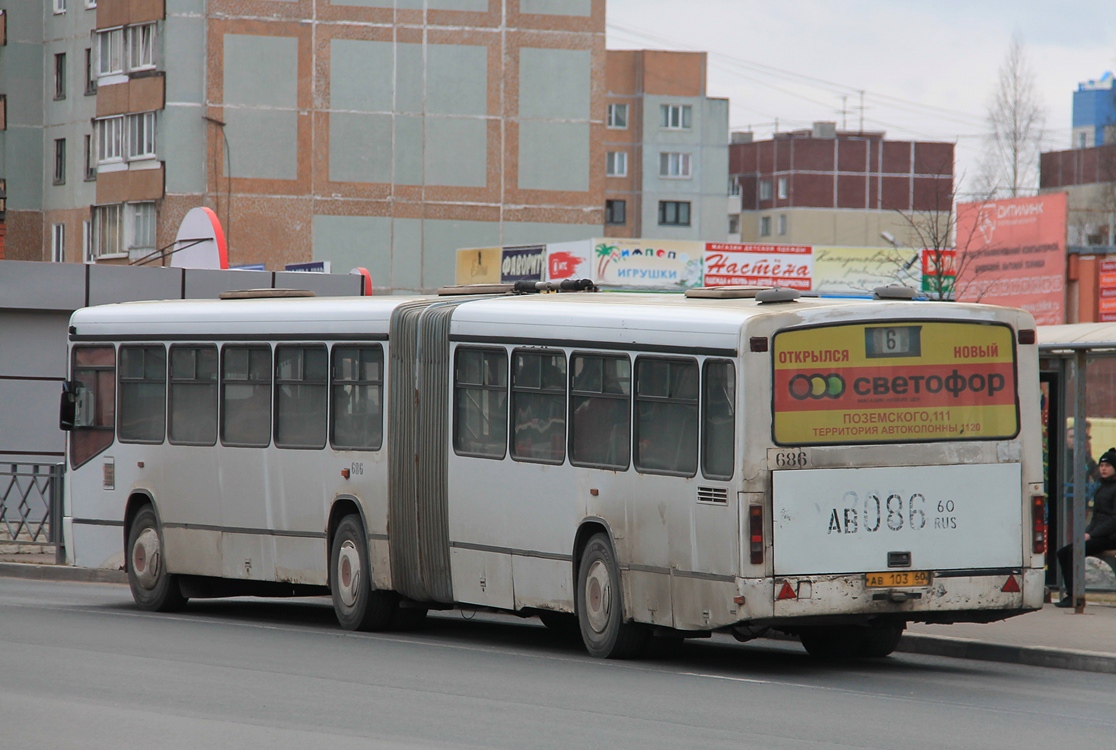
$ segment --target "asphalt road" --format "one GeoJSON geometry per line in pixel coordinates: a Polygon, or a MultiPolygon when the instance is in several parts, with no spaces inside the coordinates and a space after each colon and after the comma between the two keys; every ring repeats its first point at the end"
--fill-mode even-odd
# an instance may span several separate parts
{"type": "Polygon", "coordinates": [[[451,612],[433,616],[423,631],[404,634],[352,634],[337,629],[327,600],[192,602],[184,614],[154,616],[134,609],[126,586],[0,579],[0,748],[121,748],[523,748],[928,748],[1111,747],[1116,733],[1116,676],[899,654],[878,662],[836,666],[814,663],[797,644],[761,641],[740,645],[726,638],[689,642],[681,654],[635,662],[608,662],[588,658],[578,643],[561,639],[531,620],[451,612]]]}

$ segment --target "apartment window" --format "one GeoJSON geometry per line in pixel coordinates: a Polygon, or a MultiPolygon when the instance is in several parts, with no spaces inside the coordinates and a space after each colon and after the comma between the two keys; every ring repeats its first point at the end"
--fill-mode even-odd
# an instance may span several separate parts
{"type": "Polygon", "coordinates": [[[631,364],[627,356],[574,355],[571,361],[570,410],[570,464],[602,467],[623,470],[628,467],[630,455],[630,432],[631,364]]]}
{"type": "Polygon", "coordinates": [[[781,213],[778,217],[777,226],[779,235],[787,235],[787,230],[788,224],[787,215],[781,213]]]}
{"type": "Polygon", "coordinates": [[[95,95],[97,90],[97,78],[94,65],[93,52],[92,48],[85,48],[85,95],[95,95]]]}
{"type": "Polygon", "coordinates": [[[770,180],[760,180],[759,185],[759,194],[760,200],[765,201],[771,200],[772,196],[772,184],[770,180]]]}
{"type": "Polygon", "coordinates": [[[623,177],[627,176],[627,152],[608,152],[607,157],[606,172],[607,176],[619,177],[623,177]]]}
{"type": "Polygon", "coordinates": [[[120,378],[119,435],[122,442],[162,443],[164,437],[166,410],[166,350],[163,346],[120,346],[120,378]]]}
{"type": "Polygon", "coordinates": [[[731,197],[737,197],[741,195],[741,186],[736,178],[730,178],[729,182],[728,191],[728,195],[731,197]]]}
{"type": "Polygon", "coordinates": [[[97,9],[97,0],[84,0],[84,5],[86,9],[97,9]]]}
{"type": "Polygon", "coordinates": [[[155,112],[147,112],[127,115],[128,126],[127,147],[128,160],[137,159],[154,158],[156,154],[155,133],[155,112]]]}
{"type": "Polygon", "coordinates": [[[735,409],[735,370],[732,361],[706,360],[704,367],[702,410],[702,471],[705,477],[712,479],[729,480],[734,473],[735,409]]]}
{"type": "Polygon", "coordinates": [[[53,14],[61,14],[66,12],[67,8],[67,0],[53,0],[53,14]]]}
{"type": "Polygon", "coordinates": [[[739,216],[728,216],[728,233],[734,235],[739,233],[739,216]]]}
{"type": "Polygon", "coordinates": [[[124,127],[125,116],[116,116],[97,120],[95,124],[98,149],[97,158],[98,164],[123,161],[124,127]]]}
{"type": "Polygon", "coordinates": [[[66,53],[54,54],[54,100],[61,100],[66,98],[66,53]]]}
{"type": "Polygon", "coordinates": [[[97,32],[98,46],[98,76],[105,76],[124,73],[124,32],[123,28],[116,28],[97,32]]]}
{"type": "Polygon", "coordinates": [[[175,444],[212,446],[216,444],[218,411],[218,356],[216,346],[173,346],[170,350],[170,363],[168,423],[168,440],[175,444]]]}
{"type": "Polygon", "coordinates": [[[265,346],[228,346],[223,349],[221,388],[221,440],[224,445],[248,447],[265,447],[270,443],[271,425],[271,349],[265,346]]]}
{"type": "Polygon", "coordinates": [[[788,178],[784,177],[780,177],[777,181],[777,199],[784,200],[788,198],[788,178]]]}
{"type": "Polygon", "coordinates": [[[561,464],[565,456],[566,397],[566,362],[564,353],[560,352],[515,352],[513,359],[511,396],[512,430],[511,455],[513,459],[522,461],[561,464]]]}
{"type": "Polygon", "coordinates": [[[696,360],[672,360],[652,358],[638,358],[636,369],[635,465],[641,473],[667,474],[689,476],[696,474],[698,457],[698,413],[699,369],[696,360]]]}
{"type": "Polygon", "coordinates": [[[659,224],[666,226],[690,226],[690,202],[680,201],[659,201],[659,224]]]}
{"type": "Polygon", "coordinates": [[[155,202],[126,203],[126,221],[125,226],[128,251],[151,251],[155,250],[156,227],[155,202]]]}
{"type": "Polygon", "coordinates": [[[155,64],[154,51],[156,24],[152,23],[133,26],[125,28],[127,67],[129,71],[141,70],[153,68],[155,64]]]}
{"type": "Polygon", "coordinates": [[[96,157],[93,144],[93,135],[84,135],[84,179],[87,181],[95,180],[97,175],[96,166],[96,157]]]}
{"type": "Polygon", "coordinates": [[[331,443],[335,449],[362,450],[379,450],[383,441],[383,350],[380,345],[368,346],[334,346],[332,353],[332,386],[331,443]]]}
{"type": "Polygon", "coordinates": [[[135,203],[95,206],[93,212],[92,243],[92,254],[93,258],[124,253],[130,251],[144,252],[154,250],[156,235],[156,214],[154,202],[139,202],[135,203]]]}
{"type": "Polygon", "coordinates": [[[52,262],[60,263],[65,262],[65,225],[61,223],[57,223],[52,225],[52,242],[51,246],[52,254],[51,258],[52,262]]]}
{"type": "Polygon", "coordinates": [[[54,165],[53,184],[60,185],[65,183],[66,175],[66,139],[54,139],[54,165]]]}
{"type": "Polygon", "coordinates": [[[691,154],[680,152],[660,152],[660,176],[670,178],[691,178],[691,154]]]}
{"type": "Polygon", "coordinates": [[[605,218],[606,224],[619,224],[621,225],[626,223],[626,200],[606,200],[606,205],[605,218]]]}
{"type": "Polygon", "coordinates": [[[93,210],[93,257],[98,257],[118,254],[124,252],[123,237],[123,204],[102,206],[95,206],[93,210]]]}
{"type": "Polygon", "coordinates": [[[274,436],[276,447],[318,449],[325,447],[328,417],[328,355],[324,346],[276,346],[275,391],[275,419],[274,436]]]}
{"type": "Polygon", "coordinates": [[[768,216],[760,217],[759,233],[761,237],[766,237],[771,235],[771,218],[768,216]]]}
{"type": "Polygon", "coordinates": [[[93,258],[93,237],[92,226],[93,224],[91,220],[84,220],[82,223],[82,260],[87,263],[92,262],[93,258]]]}
{"type": "Polygon", "coordinates": [[[506,351],[465,348],[458,348],[456,353],[454,399],[453,447],[458,454],[490,458],[503,458],[505,451],[508,415],[508,359],[506,351]]]}
{"type": "Polygon", "coordinates": [[[613,129],[626,129],[628,126],[628,104],[609,104],[607,108],[607,127],[613,129]]]}
{"type": "Polygon", "coordinates": [[[689,105],[683,105],[663,104],[660,108],[661,117],[660,118],[660,126],[665,129],[690,129],[692,126],[692,107],[689,105]]]}

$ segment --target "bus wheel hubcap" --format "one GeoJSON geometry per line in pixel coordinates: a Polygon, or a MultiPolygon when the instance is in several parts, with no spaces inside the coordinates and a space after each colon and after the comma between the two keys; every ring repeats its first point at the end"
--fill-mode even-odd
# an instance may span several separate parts
{"type": "Polygon", "coordinates": [[[611,583],[606,565],[602,561],[598,560],[592,563],[586,577],[585,596],[586,600],[585,604],[588,621],[594,632],[602,633],[607,626],[612,606],[612,598],[611,583]]]}
{"type": "Polygon", "coordinates": [[[153,588],[157,582],[161,560],[159,537],[155,529],[147,528],[140,533],[132,550],[132,567],[136,577],[141,586],[148,589],[153,588]]]}
{"type": "Polygon", "coordinates": [[[354,543],[347,539],[340,547],[338,562],[338,586],[340,597],[345,606],[351,607],[355,604],[360,584],[360,561],[359,554],[354,543]]]}

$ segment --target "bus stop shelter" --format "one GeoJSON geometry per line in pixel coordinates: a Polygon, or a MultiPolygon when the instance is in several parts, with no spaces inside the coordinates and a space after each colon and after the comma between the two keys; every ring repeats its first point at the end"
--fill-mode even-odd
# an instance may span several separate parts
{"type": "Polygon", "coordinates": [[[1060,581],[1053,551],[1065,544],[1073,544],[1073,590],[1066,593],[1073,598],[1075,612],[1082,613],[1085,605],[1085,572],[1084,533],[1097,480],[1097,458],[1111,446],[1116,446],[1116,322],[1086,323],[1039,327],[1040,375],[1044,438],[1044,462],[1048,500],[1048,586],[1057,587],[1060,581]]]}

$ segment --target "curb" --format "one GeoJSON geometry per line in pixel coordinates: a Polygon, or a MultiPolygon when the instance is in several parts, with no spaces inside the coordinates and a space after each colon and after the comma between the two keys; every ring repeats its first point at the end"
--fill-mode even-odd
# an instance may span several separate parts
{"type": "Polygon", "coordinates": [[[1116,674],[1116,655],[1088,651],[1011,645],[985,642],[971,639],[904,633],[896,652],[1006,663],[1109,674],[1116,674]]]}
{"type": "Polygon", "coordinates": [[[5,577],[41,580],[79,582],[111,583],[124,584],[128,582],[126,573],[121,570],[86,568],[58,565],[0,562],[0,577],[5,577]]]}

